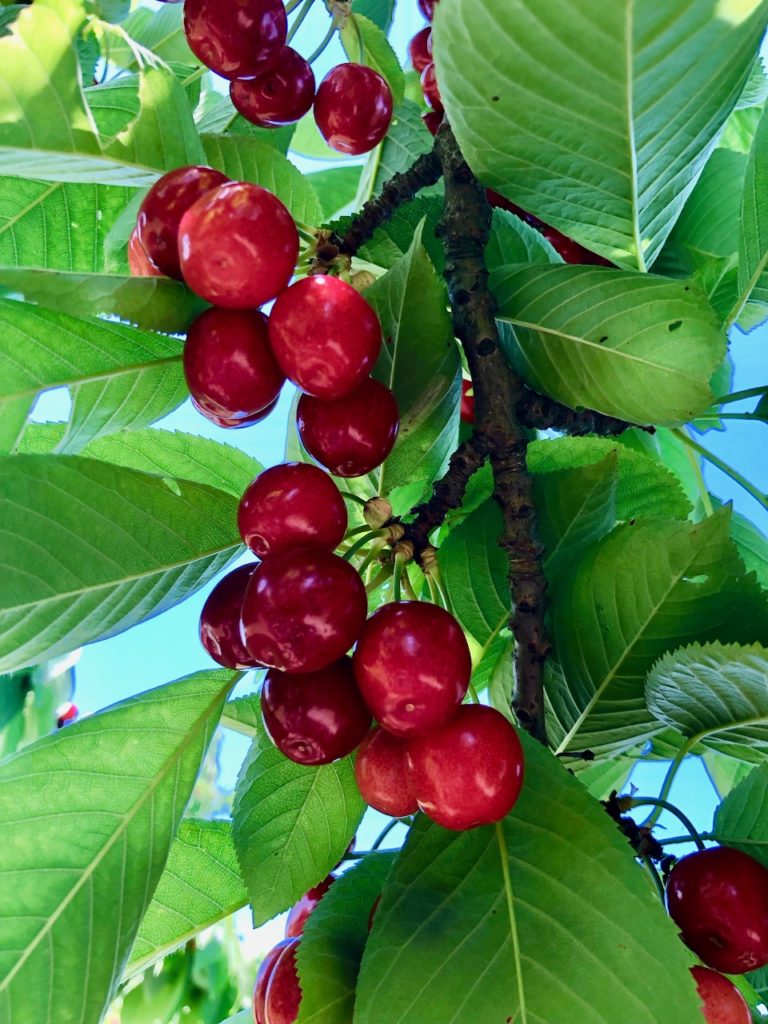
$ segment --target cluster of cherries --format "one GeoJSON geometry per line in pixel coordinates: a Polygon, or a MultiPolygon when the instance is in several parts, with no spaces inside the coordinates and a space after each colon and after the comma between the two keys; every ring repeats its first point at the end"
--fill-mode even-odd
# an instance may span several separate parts
{"type": "MultiPolygon", "coordinates": [[[[422,119],[431,133],[435,135],[442,121],[444,112],[436,77],[432,47],[432,31],[429,24],[413,36],[409,43],[408,52],[413,67],[420,75],[422,92],[431,109],[422,115],[422,119]]],[[[418,0],[419,9],[428,22],[432,21],[434,10],[439,0],[418,0]]]]}

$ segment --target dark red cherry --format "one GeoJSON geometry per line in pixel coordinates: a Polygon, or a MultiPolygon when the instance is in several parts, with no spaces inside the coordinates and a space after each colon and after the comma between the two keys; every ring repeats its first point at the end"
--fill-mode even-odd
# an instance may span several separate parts
{"type": "Polygon", "coordinates": [[[220,664],[228,668],[243,670],[258,667],[259,663],[247,651],[241,637],[240,627],[243,602],[246,588],[257,566],[252,563],[235,569],[222,578],[211,591],[202,609],[199,628],[201,642],[212,658],[220,664]]]}
{"type": "Polygon", "coordinates": [[[79,713],[77,705],[70,701],[59,706],[56,711],[57,723],[57,728],[61,729],[66,726],[71,724],[77,720],[79,713]]]}
{"type": "Polygon", "coordinates": [[[281,0],[185,0],[184,15],[184,28],[190,49],[211,70],[227,79],[244,79],[263,74],[276,64],[286,41],[287,31],[287,16],[281,0]]]}
{"type": "Polygon", "coordinates": [[[360,745],[355,762],[355,776],[360,793],[367,804],[381,813],[394,817],[402,817],[415,813],[418,808],[407,759],[407,743],[378,727],[370,732],[360,745]]]}
{"type": "Polygon", "coordinates": [[[586,265],[612,266],[611,262],[582,246],[556,229],[548,226],[542,225],[542,234],[552,245],[566,263],[586,265]]]}
{"type": "Polygon", "coordinates": [[[342,153],[358,155],[368,152],[381,142],[388,130],[392,118],[393,100],[389,85],[381,75],[370,67],[355,63],[343,63],[333,68],[322,81],[316,95],[314,107],[315,120],[321,134],[330,147],[342,153]]]}
{"type": "Polygon", "coordinates": [[[670,873],[666,894],[669,913],[680,929],[683,941],[709,966],[724,973],[742,974],[768,964],[768,870],[747,854],[725,847],[715,847],[691,854],[678,861],[670,873]]]}
{"type": "Polygon", "coordinates": [[[443,120],[443,116],[442,112],[434,110],[429,110],[421,114],[422,121],[433,136],[436,136],[438,130],[443,120]]]}
{"type": "Polygon", "coordinates": [[[460,420],[468,425],[474,423],[475,415],[474,390],[472,380],[462,379],[462,387],[460,407],[460,420]]]}
{"type": "Polygon", "coordinates": [[[266,991],[278,959],[285,948],[291,944],[290,940],[284,939],[265,955],[259,966],[256,978],[253,995],[253,1005],[255,1024],[267,1024],[265,1012],[266,991]]]}
{"type": "Polygon", "coordinates": [[[213,308],[206,311],[190,326],[183,354],[184,373],[190,392],[204,412],[211,411],[218,417],[233,421],[247,420],[271,406],[277,399],[285,379],[273,355],[269,342],[266,317],[258,311],[213,308]]]}
{"type": "Polygon", "coordinates": [[[227,176],[209,167],[189,166],[175,169],[162,177],[152,186],[142,202],[137,219],[136,234],[151,263],[158,268],[161,273],[178,280],[182,279],[179,256],[178,229],[183,216],[192,205],[215,188],[229,182],[227,176]]]}
{"type": "Polygon", "coordinates": [[[426,26],[413,36],[409,43],[408,50],[412,65],[417,72],[422,72],[429,64],[433,62],[432,51],[432,35],[430,26],[426,26]]]}
{"type": "Polygon", "coordinates": [[[252,183],[230,183],[213,190],[199,200],[184,214],[179,229],[179,246],[181,269],[184,279],[191,289],[212,304],[234,309],[252,309],[275,298],[288,284],[295,268],[299,249],[298,232],[289,211],[279,199],[266,189],[252,183]]]}
{"type": "Polygon", "coordinates": [[[354,671],[364,700],[381,726],[397,736],[409,739],[432,731],[453,715],[467,691],[471,672],[471,657],[465,637],[456,619],[436,605],[416,600],[386,604],[373,614],[367,622],[354,654],[354,671]]]}
{"type": "Polygon", "coordinates": [[[298,1017],[302,995],[298,975],[296,956],[299,940],[293,939],[287,941],[273,969],[266,989],[265,1008],[265,1016],[266,1024],[294,1024],[298,1017]]]}
{"type": "Polygon", "coordinates": [[[434,13],[434,9],[439,1],[437,0],[418,0],[418,6],[421,13],[427,20],[432,21],[434,13]]]}
{"type": "Polygon", "coordinates": [[[128,244],[128,260],[130,272],[133,276],[142,276],[153,277],[164,276],[160,270],[154,265],[147,255],[138,237],[137,229],[135,228],[130,236],[128,244]]]}
{"type": "Polygon", "coordinates": [[[370,377],[350,394],[334,401],[322,401],[303,394],[297,406],[297,426],[302,443],[309,454],[338,477],[355,477],[369,473],[383,462],[393,449],[399,427],[399,415],[396,401],[391,391],[370,377]]]}
{"type": "Polygon", "coordinates": [[[223,416],[218,413],[215,408],[191,397],[191,403],[196,410],[217,426],[227,429],[236,429],[246,427],[262,421],[277,407],[277,399],[263,410],[250,416],[239,419],[223,416]]]}
{"type": "Polygon", "coordinates": [[[348,514],[339,490],[327,473],[312,465],[303,463],[285,463],[263,471],[247,488],[240,502],[238,513],[238,526],[244,543],[261,558],[275,551],[298,545],[313,546],[333,550],[341,543],[348,525],[348,514]]]}
{"type": "Polygon", "coordinates": [[[695,966],[690,969],[696,984],[698,994],[703,1004],[703,1014],[707,1024],[751,1024],[752,1018],[748,1005],[736,987],[723,975],[701,966],[695,966]]]}
{"type": "Polygon", "coordinates": [[[421,75],[421,83],[422,91],[426,100],[435,111],[442,113],[443,107],[437,82],[435,67],[434,63],[430,63],[424,69],[421,75]]]}
{"type": "Polygon", "coordinates": [[[367,606],[365,589],[359,575],[349,563],[331,553],[315,548],[292,548],[269,555],[259,566],[247,588],[242,615],[244,640],[251,655],[263,664],[288,672],[313,673],[339,660],[357,640],[365,621],[367,606]]]}
{"type": "Polygon", "coordinates": [[[301,897],[288,913],[285,932],[286,938],[297,938],[302,935],[307,921],[318,905],[323,897],[328,891],[336,880],[336,876],[331,874],[301,897]]]}
{"type": "Polygon", "coordinates": [[[287,377],[306,393],[322,399],[334,399],[350,393],[363,381],[375,363],[381,347],[381,328],[377,315],[365,299],[349,284],[337,277],[319,275],[307,277],[295,283],[277,298],[270,317],[270,338],[275,355],[287,377]]]}
{"type": "Polygon", "coordinates": [[[436,823],[447,829],[464,830],[494,823],[507,815],[517,800],[523,783],[524,755],[516,731],[501,713],[488,706],[473,704],[461,706],[452,718],[436,730],[411,741],[408,745],[408,758],[415,792],[420,808],[436,823]]]}
{"type": "Polygon", "coordinates": [[[233,104],[242,116],[255,125],[268,128],[291,124],[297,121],[307,113],[312,105],[315,93],[315,79],[311,66],[295,49],[286,46],[281,53],[278,64],[271,70],[255,79],[233,81],[230,86],[230,96],[233,104]]]}
{"type": "Polygon", "coordinates": [[[288,758],[298,764],[311,765],[327,764],[346,756],[355,750],[370,729],[371,715],[358,692],[350,659],[346,657],[318,671],[299,674],[269,670],[261,694],[261,704],[265,727],[276,747],[288,758]]]}

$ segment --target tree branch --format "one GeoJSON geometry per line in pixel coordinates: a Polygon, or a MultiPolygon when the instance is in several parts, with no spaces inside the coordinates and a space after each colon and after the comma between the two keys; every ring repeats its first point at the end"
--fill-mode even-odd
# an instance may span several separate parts
{"type": "MultiPolygon", "coordinates": [[[[590,410],[576,411],[548,397],[527,389],[517,407],[517,414],[522,424],[531,429],[555,429],[573,436],[592,434],[607,436],[618,435],[633,427],[631,423],[590,410]]],[[[638,428],[653,433],[655,429],[649,425],[638,428]]]]}

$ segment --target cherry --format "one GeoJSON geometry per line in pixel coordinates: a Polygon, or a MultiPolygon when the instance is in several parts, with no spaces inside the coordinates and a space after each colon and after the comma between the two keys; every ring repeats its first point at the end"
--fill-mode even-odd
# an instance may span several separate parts
{"type": "Polygon", "coordinates": [[[418,0],[418,6],[421,13],[428,21],[432,21],[434,13],[434,10],[439,0],[418,0]]]}
{"type": "Polygon", "coordinates": [[[138,233],[135,227],[128,241],[128,260],[130,272],[133,276],[144,276],[151,277],[164,276],[160,270],[154,265],[147,255],[138,237],[138,233]]]}
{"type": "Polygon", "coordinates": [[[669,913],[680,929],[683,941],[709,966],[724,973],[739,974],[761,967],[768,963],[768,870],[745,853],[725,847],[715,847],[691,854],[678,861],[670,873],[666,894],[669,913]]]}
{"type": "Polygon", "coordinates": [[[230,183],[212,190],[189,208],[182,218],[178,235],[181,269],[184,280],[198,295],[215,305],[238,309],[249,309],[274,299],[287,285],[294,271],[299,249],[298,232],[289,211],[279,199],[266,189],[252,183],[230,183]]]}
{"type": "Polygon", "coordinates": [[[228,176],[208,167],[188,166],[175,169],[162,177],[150,188],[140,207],[137,220],[136,234],[150,261],[161,273],[178,280],[182,279],[179,257],[178,230],[183,216],[194,203],[215,188],[229,182],[228,176]]]}
{"type": "Polygon", "coordinates": [[[421,114],[422,121],[433,136],[436,136],[438,130],[443,120],[443,115],[441,111],[433,110],[429,110],[421,114]]]}
{"type": "Polygon", "coordinates": [[[281,53],[278,66],[255,79],[233,81],[230,86],[230,95],[233,105],[244,118],[255,125],[268,128],[291,124],[303,117],[311,108],[315,94],[315,80],[311,65],[293,48],[286,46],[281,53]]]}
{"type": "Polygon", "coordinates": [[[205,415],[209,411],[220,417],[237,422],[262,412],[276,401],[285,379],[274,357],[269,343],[266,317],[259,312],[213,308],[205,311],[190,327],[183,353],[183,367],[189,390],[205,415]]]}
{"type": "Polygon", "coordinates": [[[736,987],[723,975],[700,966],[695,966],[690,969],[695,981],[699,996],[703,1004],[703,1013],[707,1024],[751,1024],[752,1018],[748,1005],[736,987]]]}
{"type": "Polygon", "coordinates": [[[409,738],[423,735],[441,725],[455,712],[467,690],[471,672],[471,657],[464,634],[454,617],[436,605],[416,600],[386,604],[370,617],[360,638],[354,657],[354,670],[363,697],[380,725],[398,737],[409,738]]]}
{"type": "Polygon", "coordinates": [[[462,386],[460,408],[460,417],[461,421],[467,424],[473,424],[475,419],[474,396],[473,384],[471,380],[462,379],[462,386]]]}
{"type": "Polygon", "coordinates": [[[211,591],[202,609],[199,628],[201,642],[212,658],[224,667],[242,670],[258,667],[259,663],[246,650],[240,631],[241,612],[246,588],[257,566],[252,563],[235,569],[222,578],[211,591]]]}
{"type": "Polygon", "coordinates": [[[345,504],[338,489],[327,473],[312,465],[301,463],[285,463],[263,471],[248,487],[242,497],[238,511],[238,526],[244,543],[261,558],[275,551],[297,545],[316,546],[330,550],[335,549],[344,537],[348,523],[348,516],[345,504]]]}
{"type": "Polygon", "coordinates": [[[316,95],[314,109],[315,120],[321,134],[330,147],[345,154],[358,155],[368,152],[381,142],[388,130],[392,118],[393,100],[389,85],[381,75],[370,67],[355,63],[343,63],[333,68],[322,81],[316,95]]]}
{"type": "Polygon", "coordinates": [[[285,948],[291,944],[290,940],[284,939],[266,954],[258,968],[253,995],[253,1004],[255,1024],[267,1024],[265,1006],[267,988],[278,959],[285,948]]]}
{"type": "Polygon", "coordinates": [[[60,729],[74,722],[78,718],[79,712],[77,705],[72,702],[65,702],[57,708],[56,714],[57,718],[57,728],[60,729]]]}
{"type": "Polygon", "coordinates": [[[331,874],[318,884],[303,895],[290,911],[287,918],[285,934],[287,938],[297,938],[302,935],[307,921],[321,900],[336,880],[336,876],[331,874]]]}
{"type": "Polygon", "coordinates": [[[299,939],[287,940],[272,970],[266,989],[265,1006],[265,1024],[294,1024],[298,1017],[302,995],[298,975],[296,956],[299,939]]]}
{"type": "Polygon", "coordinates": [[[542,224],[542,234],[552,245],[566,263],[572,264],[608,266],[613,266],[609,260],[589,250],[556,229],[542,224]]]}
{"type": "Polygon", "coordinates": [[[347,562],[335,555],[319,549],[303,547],[279,551],[269,556],[258,567],[246,591],[242,615],[244,640],[251,655],[264,665],[289,672],[310,673],[325,667],[340,659],[358,638],[364,624],[367,608],[365,588],[356,570],[347,562]]]}
{"type": "Polygon", "coordinates": [[[416,71],[421,72],[433,61],[432,52],[432,34],[430,26],[426,26],[413,36],[409,43],[408,50],[412,65],[416,71]]]}
{"type": "Polygon", "coordinates": [[[336,277],[323,275],[307,277],[295,283],[277,298],[270,317],[270,338],[276,357],[287,377],[306,393],[318,398],[333,399],[349,394],[363,381],[377,359],[381,345],[381,326],[375,312],[363,297],[349,284],[336,277]]]}
{"type": "Polygon", "coordinates": [[[209,69],[228,79],[244,79],[263,74],[276,64],[280,57],[287,37],[287,17],[282,0],[239,0],[235,3],[224,3],[219,0],[186,0],[184,10],[184,28],[190,49],[209,69]]]}
{"type": "Polygon", "coordinates": [[[204,401],[199,401],[191,396],[191,402],[194,408],[214,424],[225,429],[235,429],[250,426],[265,419],[277,406],[277,399],[263,410],[250,416],[238,419],[221,415],[214,407],[209,405],[204,401]]]}
{"type": "Polygon", "coordinates": [[[488,706],[475,704],[461,706],[453,717],[439,729],[408,743],[408,759],[419,807],[435,822],[445,828],[463,830],[493,823],[507,815],[518,798],[523,782],[524,756],[516,731],[501,713],[488,706]]]}
{"type": "Polygon", "coordinates": [[[434,63],[429,63],[423,70],[421,76],[421,85],[422,91],[426,100],[435,111],[442,113],[444,108],[443,107],[437,82],[434,63]]]}
{"type": "Polygon", "coordinates": [[[407,761],[407,743],[379,728],[371,731],[361,744],[355,762],[355,775],[358,787],[365,802],[374,809],[392,817],[402,817],[415,813],[418,807],[407,761]]]}
{"type": "Polygon", "coordinates": [[[323,401],[304,395],[300,398],[297,408],[297,426],[302,443],[309,454],[336,475],[343,477],[357,477],[372,471],[384,461],[393,448],[399,430],[399,415],[396,401],[391,391],[370,377],[350,394],[334,401],[323,401]]]}

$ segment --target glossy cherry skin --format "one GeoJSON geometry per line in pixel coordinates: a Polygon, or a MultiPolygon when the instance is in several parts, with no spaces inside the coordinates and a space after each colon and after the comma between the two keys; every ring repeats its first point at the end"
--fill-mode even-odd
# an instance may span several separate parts
{"type": "Polygon", "coordinates": [[[265,1009],[265,1024],[294,1024],[298,1017],[302,995],[298,975],[296,956],[299,940],[292,939],[287,941],[272,971],[266,988],[265,1009]]]}
{"type": "Polygon", "coordinates": [[[306,393],[325,400],[339,398],[352,392],[365,378],[375,363],[381,347],[381,326],[375,312],[365,299],[349,284],[339,278],[325,275],[307,277],[295,283],[277,298],[270,317],[270,340],[277,359],[287,377],[306,393]]]}
{"type": "Polygon", "coordinates": [[[524,756],[517,733],[501,713],[487,705],[462,705],[451,719],[439,728],[410,742],[408,746],[408,759],[418,805],[433,821],[447,829],[464,830],[496,822],[508,814],[518,798],[523,783],[524,756]]]}
{"type": "Polygon", "coordinates": [[[308,673],[324,668],[341,658],[357,640],[365,621],[367,606],[365,588],[356,570],[347,562],[335,555],[317,548],[291,548],[271,555],[260,564],[247,589],[242,614],[244,640],[251,655],[264,665],[288,672],[308,673]]]}
{"type": "Polygon", "coordinates": [[[345,534],[348,523],[347,510],[340,492],[327,473],[310,464],[290,462],[263,471],[249,486],[243,494],[238,511],[238,526],[244,543],[261,558],[278,550],[297,545],[312,546],[333,550],[339,545],[345,534]]]}
{"type": "Polygon", "coordinates": [[[259,966],[255,982],[253,996],[253,1005],[255,1024],[267,1024],[265,1012],[266,991],[278,959],[285,948],[291,944],[290,940],[283,939],[265,955],[259,966]]]}
{"type": "Polygon", "coordinates": [[[418,807],[407,758],[407,743],[378,727],[370,732],[360,745],[355,762],[355,775],[358,788],[365,802],[374,809],[392,817],[402,817],[415,813],[418,807]]]}
{"type": "Polygon", "coordinates": [[[294,123],[306,114],[312,106],[315,94],[315,79],[311,66],[295,49],[286,46],[280,55],[278,64],[271,70],[255,79],[233,81],[230,86],[230,95],[233,105],[246,120],[258,126],[270,128],[294,123]]]}
{"type": "Polygon", "coordinates": [[[321,900],[336,880],[336,876],[331,874],[301,897],[289,912],[285,932],[286,938],[297,938],[302,935],[307,921],[321,900]]]}
{"type": "Polygon", "coordinates": [[[238,309],[252,309],[275,298],[287,285],[294,271],[299,249],[298,232],[289,211],[279,199],[266,189],[252,183],[230,183],[213,190],[196,202],[183,216],[179,229],[179,246],[181,269],[185,281],[198,295],[215,305],[238,309]]]}
{"type": "Polygon", "coordinates": [[[671,871],[666,892],[668,912],[680,929],[683,941],[709,966],[724,973],[739,974],[764,966],[768,961],[768,870],[747,854],[725,847],[715,847],[691,854],[680,860],[671,871]]]}
{"type": "Polygon", "coordinates": [[[408,45],[408,50],[412,65],[417,72],[422,72],[429,64],[433,62],[432,49],[432,35],[430,27],[426,26],[413,36],[408,45]]]}
{"type": "Polygon", "coordinates": [[[250,416],[239,419],[223,416],[217,412],[215,408],[191,397],[191,402],[194,408],[211,422],[220,427],[227,429],[236,429],[246,427],[262,421],[277,407],[277,399],[263,410],[250,416]]]}
{"type": "Polygon", "coordinates": [[[431,110],[424,112],[421,116],[422,120],[427,128],[433,136],[436,136],[438,130],[443,120],[443,115],[442,111],[431,110]]]}
{"type": "Polygon", "coordinates": [[[434,10],[439,0],[418,0],[418,6],[421,13],[428,21],[432,21],[434,13],[434,10]]]}
{"type": "Polygon", "coordinates": [[[471,657],[465,637],[456,619],[446,611],[433,604],[417,601],[387,603],[373,614],[367,622],[354,654],[354,670],[363,698],[382,727],[399,737],[410,739],[433,731],[455,713],[468,688],[471,672],[471,657]]]}
{"type": "Polygon", "coordinates": [[[128,246],[128,260],[130,272],[134,276],[144,276],[153,277],[164,276],[160,270],[154,265],[147,255],[138,237],[137,229],[134,229],[129,239],[128,246]]]}
{"type": "Polygon", "coordinates": [[[277,63],[286,41],[287,29],[287,16],[281,0],[185,0],[184,15],[184,27],[190,50],[211,70],[228,79],[252,78],[265,73],[277,63]]]}
{"type": "Polygon", "coordinates": [[[241,637],[240,626],[242,607],[246,588],[256,568],[255,563],[237,567],[219,581],[209,595],[202,610],[199,628],[201,642],[212,658],[224,667],[241,670],[256,668],[259,664],[247,651],[241,637]]]}
{"type": "Polygon", "coordinates": [[[474,395],[473,382],[470,380],[462,379],[462,386],[460,408],[460,417],[461,421],[467,424],[473,424],[475,419],[474,395]]]}
{"type": "Polygon", "coordinates": [[[227,420],[235,421],[246,420],[270,407],[278,398],[285,379],[274,357],[269,343],[266,317],[259,312],[213,308],[205,311],[190,327],[183,353],[183,368],[190,392],[201,408],[227,420]]]}
{"type": "Polygon", "coordinates": [[[56,713],[57,719],[57,728],[61,729],[66,726],[71,724],[77,720],[79,713],[77,705],[70,701],[59,706],[56,713]]]}
{"type": "Polygon", "coordinates": [[[320,765],[330,763],[351,753],[363,740],[371,726],[371,715],[357,689],[350,658],[346,657],[326,667],[313,672],[298,674],[269,670],[261,694],[261,704],[265,727],[275,745],[288,759],[302,765],[320,765]]]}
{"type": "Polygon", "coordinates": [[[699,996],[703,1004],[703,1014],[707,1024],[751,1024],[752,1018],[748,1005],[736,987],[723,975],[701,966],[695,966],[690,969],[695,981],[699,996]]]}
{"type": "Polygon", "coordinates": [[[382,463],[392,451],[399,429],[399,413],[394,396],[388,388],[369,377],[349,395],[334,401],[322,401],[305,395],[300,398],[297,408],[297,426],[302,443],[309,454],[338,477],[357,477],[370,472],[382,463]]]}
{"type": "Polygon", "coordinates": [[[442,113],[444,108],[441,99],[436,77],[435,64],[430,62],[424,69],[421,75],[421,83],[422,91],[426,100],[435,111],[442,113]]]}
{"type": "Polygon", "coordinates": [[[162,177],[150,188],[139,209],[136,231],[138,238],[150,261],[161,273],[178,280],[182,279],[179,258],[178,229],[183,216],[194,203],[215,188],[229,182],[227,176],[209,167],[189,166],[175,169],[162,177]]]}
{"type": "Polygon", "coordinates": [[[314,107],[315,120],[322,136],[330,147],[345,154],[358,155],[368,152],[381,142],[387,132],[392,119],[393,99],[389,85],[381,75],[370,67],[355,63],[343,63],[332,69],[322,81],[316,95],[314,107]]]}

